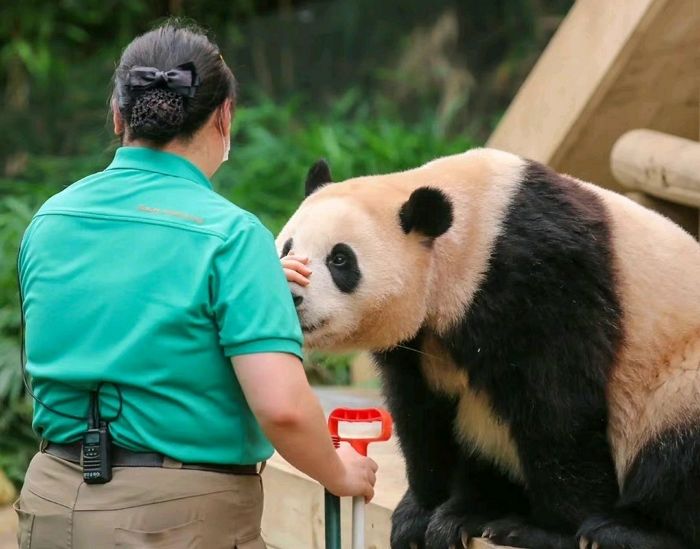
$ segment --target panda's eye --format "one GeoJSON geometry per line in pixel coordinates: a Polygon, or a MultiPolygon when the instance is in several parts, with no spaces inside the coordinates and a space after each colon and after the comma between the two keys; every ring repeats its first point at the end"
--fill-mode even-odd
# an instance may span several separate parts
{"type": "Polygon", "coordinates": [[[331,264],[336,267],[342,267],[346,265],[348,260],[346,255],[342,253],[336,253],[332,256],[331,260],[331,264]]]}
{"type": "Polygon", "coordinates": [[[361,275],[357,257],[352,247],[344,243],[336,243],[326,258],[326,264],[333,280],[338,289],[342,292],[348,294],[354,292],[360,283],[361,275]]]}

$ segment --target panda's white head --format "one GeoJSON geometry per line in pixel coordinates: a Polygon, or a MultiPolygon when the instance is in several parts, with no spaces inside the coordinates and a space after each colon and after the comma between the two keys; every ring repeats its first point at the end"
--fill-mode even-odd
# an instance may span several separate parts
{"type": "Polygon", "coordinates": [[[291,286],[307,346],[329,350],[366,349],[378,350],[388,348],[415,335],[425,320],[432,273],[433,242],[450,228],[453,218],[451,202],[442,191],[428,186],[412,188],[399,184],[376,184],[376,178],[360,178],[332,184],[330,171],[325,161],[319,161],[310,169],[306,183],[306,198],[278,236],[277,247],[282,257],[290,253],[308,257],[312,283],[304,288],[292,282],[291,286]]]}

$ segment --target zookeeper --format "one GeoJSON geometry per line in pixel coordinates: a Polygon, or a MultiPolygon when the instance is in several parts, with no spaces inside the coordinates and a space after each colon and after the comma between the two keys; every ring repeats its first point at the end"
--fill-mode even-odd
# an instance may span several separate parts
{"type": "Polygon", "coordinates": [[[44,442],[30,464],[16,509],[20,520],[20,548],[190,547],[255,549],[265,547],[260,530],[263,499],[260,469],[276,448],[288,461],[338,495],[372,497],[376,464],[345,446],[336,452],[330,441],[321,408],[307,382],[301,362],[301,332],[285,277],[306,284],[311,273],[301,257],[278,260],[271,235],[255,217],[213,192],[210,179],[228,155],[231,122],[235,108],[235,78],[214,43],[199,29],[170,22],[133,40],[123,52],[114,76],[112,102],[114,128],[122,143],[107,169],[82,179],[48,200],[34,217],[23,238],[18,265],[26,326],[27,367],[35,397],[33,427],[44,442]],[[111,468],[104,468],[106,452],[111,449],[111,468]]]}

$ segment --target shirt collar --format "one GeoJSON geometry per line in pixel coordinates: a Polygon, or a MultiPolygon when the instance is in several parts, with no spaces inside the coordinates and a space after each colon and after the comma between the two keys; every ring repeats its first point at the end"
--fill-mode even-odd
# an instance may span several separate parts
{"type": "Polygon", "coordinates": [[[187,179],[212,190],[212,184],[200,169],[191,162],[183,157],[175,154],[146,147],[135,147],[129,146],[117,148],[113,161],[105,170],[122,169],[137,169],[187,179]]]}

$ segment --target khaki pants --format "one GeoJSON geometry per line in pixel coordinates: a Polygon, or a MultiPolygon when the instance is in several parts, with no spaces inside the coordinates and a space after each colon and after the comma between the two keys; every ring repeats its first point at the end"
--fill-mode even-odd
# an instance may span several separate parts
{"type": "Polygon", "coordinates": [[[76,549],[139,548],[266,549],[260,531],[263,503],[262,483],[259,475],[236,475],[180,469],[158,468],[114,468],[112,481],[104,485],[88,485],[83,482],[81,467],[41,452],[34,457],[28,470],[19,500],[15,505],[19,518],[19,549],[76,549]]]}

